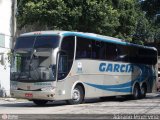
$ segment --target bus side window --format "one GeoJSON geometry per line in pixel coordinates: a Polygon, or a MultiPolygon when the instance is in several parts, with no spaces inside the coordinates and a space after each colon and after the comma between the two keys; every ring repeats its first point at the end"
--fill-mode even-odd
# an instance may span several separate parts
{"type": "Polygon", "coordinates": [[[103,42],[99,41],[92,41],[92,57],[93,59],[104,60],[105,58],[105,48],[106,50],[105,45],[103,42]]]}
{"type": "Polygon", "coordinates": [[[62,73],[66,73],[67,71],[68,65],[67,64],[68,60],[67,55],[63,55],[61,54],[59,58],[59,64],[60,62],[59,67],[59,71],[57,72],[62,73]]]}
{"type": "Polygon", "coordinates": [[[139,63],[139,59],[140,60],[138,56],[138,48],[134,46],[129,46],[129,62],[134,63],[139,63]]]}
{"type": "Polygon", "coordinates": [[[118,52],[117,53],[117,61],[125,62],[129,62],[129,47],[124,45],[117,45],[118,52]]]}
{"type": "Polygon", "coordinates": [[[115,45],[111,43],[106,43],[106,59],[112,61],[116,61],[117,55],[117,49],[116,45],[115,45]]]}
{"type": "Polygon", "coordinates": [[[76,59],[87,58],[91,58],[91,54],[92,48],[91,40],[89,39],[84,38],[80,37],[77,37],[77,46],[76,55],[76,59]]]}
{"type": "Polygon", "coordinates": [[[147,50],[143,48],[139,48],[138,54],[138,58],[142,61],[139,61],[139,63],[144,64],[155,65],[157,62],[157,58],[156,55],[157,57],[157,52],[153,50],[149,50],[151,49],[147,50]],[[142,59],[143,58],[145,59],[142,59]]]}

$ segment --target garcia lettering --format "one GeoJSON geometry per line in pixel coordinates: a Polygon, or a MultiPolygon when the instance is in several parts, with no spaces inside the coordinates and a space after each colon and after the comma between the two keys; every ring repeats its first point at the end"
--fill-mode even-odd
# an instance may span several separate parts
{"type": "Polygon", "coordinates": [[[99,71],[102,72],[120,72],[124,73],[125,72],[129,73],[134,71],[134,69],[133,65],[129,64],[117,64],[107,63],[109,64],[105,63],[100,63],[99,67],[99,71]]]}

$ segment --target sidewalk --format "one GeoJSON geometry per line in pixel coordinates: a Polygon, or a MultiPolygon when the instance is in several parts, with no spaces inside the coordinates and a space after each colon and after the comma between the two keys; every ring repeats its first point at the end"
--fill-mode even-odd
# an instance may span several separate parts
{"type": "MultiPolygon", "coordinates": [[[[10,102],[19,101],[26,101],[26,99],[19,99],[8,97],[0,97],[0,101],[6,101],[10,102]]],[[[27,99],[27,101],[28,101],[28,100],[27,99]]]]}

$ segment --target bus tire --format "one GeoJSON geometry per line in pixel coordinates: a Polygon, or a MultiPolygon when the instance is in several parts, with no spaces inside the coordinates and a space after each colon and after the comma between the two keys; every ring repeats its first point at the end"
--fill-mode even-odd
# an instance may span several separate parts
{"type": "Polygon", "coordinates": [[[134,87],[132,95],[132,99],[134,99],[135,100],[140,98],[140,88],[138,84],[137,83],[134,87]]]}
{"type": "Polygon", "coordinates": [[[43,106],[49,101],[45,100],[33,100],[33,103],[39,106],[43,106]]]}
{"type": "Polygon", "coordinates": [[[140,90],[141,95],[140,93],[140,98],[145,98],[146,96],[147,89],[146,85],[143,84],[141,87],[141,92],[140,90]]]}
{"type": "Polygon", "coordinates": [[[83,88],[79,85],[78,85],[72,90],[71,95],[72,93],[71,97],[72,95],[72,99],[67,101],[67,103],[71,105],[75,104],[79,104],[83,103],[84,99],[84,92],[83,88]]]}

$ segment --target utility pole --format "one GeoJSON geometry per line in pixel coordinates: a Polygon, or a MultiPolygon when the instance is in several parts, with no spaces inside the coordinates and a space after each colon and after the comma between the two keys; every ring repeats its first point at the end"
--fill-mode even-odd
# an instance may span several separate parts
{"type": "Polygon", "coordinates": [[[17,25],[16,21],[17,7],[17,0],[13,0],[12,3],[13,1],[12,6],[12,38],[11,45],[11,49],[13,49],[15,43],[16,37],[17,25]]]}

